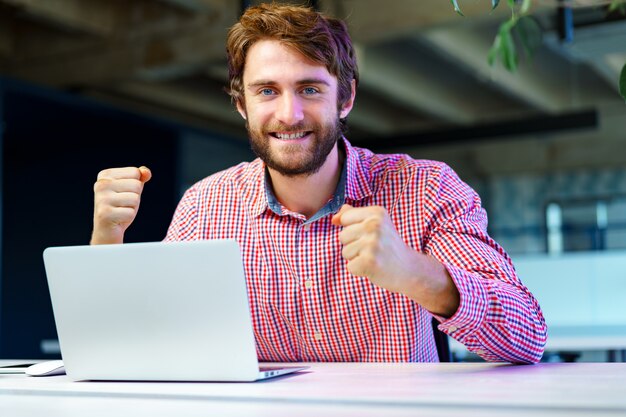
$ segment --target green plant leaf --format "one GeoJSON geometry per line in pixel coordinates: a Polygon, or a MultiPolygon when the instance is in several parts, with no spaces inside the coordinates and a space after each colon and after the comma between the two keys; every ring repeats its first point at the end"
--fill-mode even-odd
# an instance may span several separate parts
{"type": "Polygon", "coordinates": [[[489,51],[488,56],[488,63],[491,67],[492,66],[494,65],[498,56],[500,52],[501,44],[501,38],[498,34],[494,40],[494,42],[489,51]]]}
{"type": "Polygon", "coordinates": [[[503,65],[509,72],[516,72],[518,65],[518,56],[514,40],[512,34],[512,30],[515,26],[517,19],[511,19],[502,24],[499,29],[498,33],[488,54],[488,64],[493,65],[499,56],[502,61],[503,65]]]}
{"type": "Polygon", "coordinates": [[[626,100],[626,64],[623,65],[621,74],[619,77],[619,92],[622,97],[626,100]]]}
{"type": "Polygon", "coordinates": [[[520,9],[520,13],[523,15],[527,14],[529,11],[532,1],[533,0],[523,0],[520,9]]]}
{"type": "Polygon", "coordinates": [[[507,2],[510,8],[513,9],[514,9],[516,4],[515,1],[516,0],[507,0],[507,2]]]}
{"type": "Polygon", "coordinates": [[[608,9],[609,13],[616,11],[618,11],[623,14],[626,14],[626,1],[624,0],[613,0],[610,5],[608,9]]]}
{"type": "Polygon", "coordinates": [[[522,16],[517,22],[514,28],[516,33],[525,52],[527,57],[531,58],[534,56],[534,52],[539,48],[542,43],[542,30],[535,18],[528,16],[522,16]]]}
{"type": "Polygon", "coordinates": [[[517,56],[516,47],[510,32],[506,32],[501,35],[502,39],[502,47],[501,47],[503,63],[506,69],[511,72],[515,72],[517,69],[517,62],[518,64],[517,56]]]}
{"type": "Polygon", "coordinates": [[[451,4],[453,5],[455,12],[459,14],[460,16],[464,16],[458,4],[457,0],[451,0],[451,4]]]}
{"type": "Polygon", "coordinates": [[[500,0],[492,0],[492,10],[494,10],[499,4],[500,0]]]}

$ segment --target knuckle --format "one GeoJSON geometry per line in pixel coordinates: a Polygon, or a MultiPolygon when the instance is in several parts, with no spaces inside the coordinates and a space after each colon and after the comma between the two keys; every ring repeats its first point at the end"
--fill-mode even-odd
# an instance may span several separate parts
{"type": "Polygon", "coordinates": [[[137,207],[139,206],[140,200],[140,196],[137,194],[133,194],[130,198],[131,201],[131,205],[136,208],[137,207]]]}
{"type": "Polygon", "coordinates": [[[366,262],[368,266],[373,266],[377,264],[378,264],[378,256],[380,251],[378,245],[376,244],[371,244],[373,245],[369,245],[364,249],[363,254],[364,259],[366,262]]]}
{"type": "Polygon", "coordinates": [[[94,199],[94,210],[97,212],[101,212],[107,205],[107,199],[105,198],[101,195],[96,194],[96,195],[94,199]]]}
{"type": "Polygon", "coordinates": [[[120,168],[106,168],[108,169],[101,170],[98,174],[97,178],[100,179],[112,179],[119,175],[119,174],[122,169],[120,168]]]}
{"type": "Polygon", "coordinates": [[[136,179],[140,178],[141,174],[138,168],[134,167],[126,167],[122,168],[110,168],[99,171],[97,178],[99,179],[107,179],[111,180],[115,179],[132,178],[136,179]]]}
{"type": "Polygon", "coordinates": [[[347,267],[348,272],[351,274],[355,276],[360,276],[362,275],[359,270],[356,264],[356,262],[352,261],[350,262],[348,262],[347,267]]]}
{"type": "Polygon", "coordinates": [[[376,232],[381,229],[382,223],[382,218],[381,218],[377,216],[373,216],[368,219],[365,223],[365,227],[368,233],[372,233],[376,232]]]}
{"type": "Polygon", "coordinates": [[[111,206],[105,205],[104,206],[100,206],[96,208],[95,215],[96,219],[100,221],[106,221],[112,217],[112,213],[113,209],[111,206]]]}
{"type": "Polygon", "coordinates": [[[125,223],[132,221],[134,217],[134,210],[127,208],[116,208],[111,210],[110,210],[109,214],[106,219],[110,223],[116,224],[125,223]]]}
{"type": "Polygon", "coordinates": [[[132,187],[132,191],[137,194],[140,196],[143,190],[143,183],[139,180],[133,180],[132,187]]]}
{"type": "Polygon", "coordinates": [[[370,231],[365,238],[365,245],[370,249],[373,251],[377,250],[377,249],[381,244],[381,236],[382,234],[380,229],[377,229],[370,231]]]}
{"type": "Polygon", "coordinates": [[[372,274],[372,272],[377,270],[378,264],[377,259],[373,256],[369,256],[364,259],[363,266],[363,271],[365,271],[368,276],[372,274]]]}
{"type": "Polygon", "coordinates": [[[110,180],[102,178],[99,178],[94,184],[93,189],[95,193],[98,193],[107,190],[109,187],[110,180]]]}
{"type": "Polygon", "coordinates": [[[108,178],[109,176],[110,169],[103,169],[105,170],[101,170],[97,175],[97,180],[100,180],[108,178]]]}
{"type": "Polygon", "coordinates": [[[379,240],[377,236],[373,234],[370,234],[365,240],[365,250],[369,256],[371,256],[375,255],[378,251],[379,244],[379,240]]]}
{"type": "Polygon", "coordinates": [[[110,195],[109,193],[98,193],[95,198],[95,202],[96,206],[101,208],[102,209],[106,208],[107,207],[111,207],[114,205],[110,195]]]}
{"type": "Polygon", "coordinates": [[[375,217],[382,219],[386,214],[387,213],[385,208],[381,206],[373,206],[372,208],[372,212],[375,217]]]}

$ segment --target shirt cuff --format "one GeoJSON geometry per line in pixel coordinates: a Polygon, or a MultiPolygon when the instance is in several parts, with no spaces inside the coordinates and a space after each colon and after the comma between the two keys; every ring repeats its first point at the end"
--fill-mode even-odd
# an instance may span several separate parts
{"type": "Polygon", "coordinates": [[[460,301],[458,309],[450,318],[446,318],[434,315],[441,322],[438,328],[442,331],[461,342],[467,337],[471,335],[481,327],[486,316],[488,308],[488,292],[482,279],[478,275],[448,264],[444,264],[460,294],[460,301]]]}

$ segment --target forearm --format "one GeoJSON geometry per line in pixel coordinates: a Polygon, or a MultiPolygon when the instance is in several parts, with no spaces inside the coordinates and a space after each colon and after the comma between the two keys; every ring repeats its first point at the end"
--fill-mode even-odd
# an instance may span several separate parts
{"type": "Polygon", "coordinates": [[[407,280],[402,284],[400,292],[412,299],[430,312],[440,317],[448,318],[454,315],[459,306],[460,299],[460,295],[455,283],[444,265],[436,259],[431,256],[415,252],[414,256],[415,260],[412,266],[412,270],[411,279],[407,280]]]}

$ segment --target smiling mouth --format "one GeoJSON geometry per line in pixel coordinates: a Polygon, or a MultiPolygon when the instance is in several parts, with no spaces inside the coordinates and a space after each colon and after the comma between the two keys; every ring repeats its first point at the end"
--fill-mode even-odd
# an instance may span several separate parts
{"type": "Polygon", "coordinates": [[[309,131],[300,131],[298,132],[271,132],[270,135],[271,136],[280,140],[296,140],[301,139],[307,136],[311,133],[313,132],[309,131]]]}

